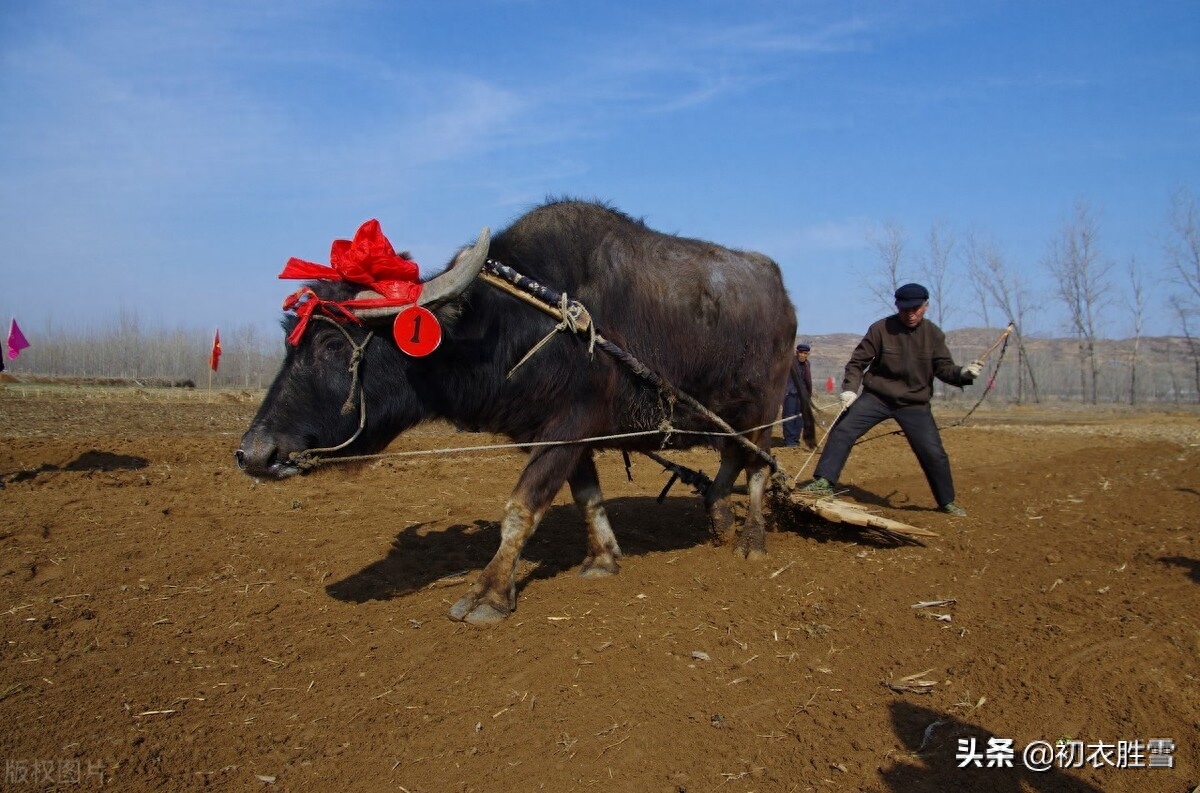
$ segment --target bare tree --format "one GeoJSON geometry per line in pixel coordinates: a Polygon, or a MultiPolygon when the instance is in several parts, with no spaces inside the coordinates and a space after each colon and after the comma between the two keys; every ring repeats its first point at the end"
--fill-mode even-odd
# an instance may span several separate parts
{"type": "Polygon", "coordinates": [[[142,337],[139,320],[136,312],[124,307],[118,311],[117,349],[115,352],[109,351],[98,370],[107,369],[119,371],[122,376],[135,378],[139,376],[140,352],[142,348],[142,337]]]}
{"type": "Polygon", "coordinates": [[[952,312],[952,308],[948,299],[951,280],[953,253],[957,243],[954,233],[943,220],[937,219],[931,226],[927,239],[928,250],[920,272],[930,291],[933,302],[936,324],[944,328],[952,312]]]}
{"type": "Polygon", "coordinates": [[[1169,221],[1170,235],[1165,249],[1171,281],[1182,290],[1171,296],[1169,302],[1181,326],[1192,361],[1198,402],[1200,402],[1200,346],[1192,334],[1194,318],[1200,314],[1200,221],[1196,198],[1188,191],[1180,189],[1172,195],[1169,221]]]}
{"type": "Polygon", "coordinates": [[[1178,295],[1172,295],[1168,300],[1179,321],[1188,351],[1192,359],[1193,385],[1197,402],[1200,402],[1200,342],[1193,333],[1192,329],[1195,316],[1199,313],[1194,304],[1182,298],[1178,295]]]}
{"type": "Polygon", "coordinates": [[[1028,313],[1034,308],[1030,289],[1019,275],[1009,270],[997,245],[973,233],[968,235],[965,252],[968,275],[984,307],[986,320],[986,309],[989,303],[994,304],[1015,326],[1015,334],[1018,350],[1018,373],[1017,398],[1018,404],[1024,400],[1024,384],[1027,377],[1031,388],[1034,402],[1040,402],[1040,395],[1032,365],[1026,349],[1022,331],[1028,313]]]}
{"type": "Polygon", "coordinates": [[[1137,373],[1138,356],[1144,319],[1146,300],[1144,280],[1135,260],[1131,259],[1127,270],[1130,283],[1130,290],[1128,303],[1132,313],[1133,325],[1133,336],[1130,360],[1129,389],[1128,400],[1131,405],[1136,403],[1137,373]]]}
{"type": "Polygon", "coordinates": [[[1175,282],[1180,285],[1189,296],[1189,300],[1200,301],[1200,221],[1196,198],[1186,190],[1180,189],[1174,193],[1171,200],[1170,227],[1171,237],[1166,245],[1167,261],[1173,273],[1175,282]]]}
{"type": "Polygon", "coordinates": [[[1076,204],[1074,217],[1065,223],[1058,239],[1052,242],[1046,263],[1056,282],[1056,295],[1067,310],[1069,327],[1077,341],[1079,353],[1081,396],[1095,405],[1098,401],[1099,364],[1096,349],[1099,315],[1107,299],[1107,277],[1112,265],[1101,260],[1098,246],[1099,226],[1094,214],[1086,203],[1080,199],[1076,204]],[[1091,377],[1088,390],[1088,377],[1089,369],[1091,377]]]}
{"type": "Polygon", "coordinates": [[[983,257],[982,251],[984,244],[977,233],[972,231],[967,235],[964,253],[968,283],[980,305],[981,316],[985,327],[991,327],[989,312],[991,298],[989,293],[987,268],[979,265],[983,257]]]}
{"type": "Polygon", "coordinates": [[[868,235],[868,241],[878,252],[878,268],[875,275],[863,279],[871,293],[877,299],[889,310],[894,309],[894,293],[901,284],[900,276],[907,236],[904,227],[893,221],[886,221],[879,230],[868,235]]]}

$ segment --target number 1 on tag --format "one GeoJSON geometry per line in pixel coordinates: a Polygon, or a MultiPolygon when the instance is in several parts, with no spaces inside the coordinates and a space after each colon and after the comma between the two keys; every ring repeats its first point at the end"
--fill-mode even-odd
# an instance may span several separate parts
{"type": "Polygon", "coordinates": [[[402,351],[413,357],[423,357],[437,349],[442,339],[441,327],[435,315],[426,308],[413,305],[398,313],[393,326],[393,335],[397,345],[402,351]]]}

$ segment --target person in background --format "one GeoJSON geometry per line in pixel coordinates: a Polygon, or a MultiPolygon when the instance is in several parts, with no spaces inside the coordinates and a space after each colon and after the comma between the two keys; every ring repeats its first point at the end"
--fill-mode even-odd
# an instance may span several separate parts
{"type": "Polygon", "coordinates": [[[797,345],[787,382],[783,403],[783,415],[785,419],[783,426],[784,445],[791,447],[798,446],[802,437],[807,447],[811,449],[815,447],[815,431],[811,400],[812,394],[812,381],[810,365],[808,361],[811,349],[809,344],[802,343],[797,345]]]}
{"type": "Polygon", "coordinates": [[[873,323],[853,352],[845,369],[841,395],[842,412],[828,435],[812,481],[800,488],[800,492],[820,496],[832,495],[854,443],[875,425],[891,417],[899,424],[921,466],[940,511],[962,518],[967,514],[956,502],[950,463],[930,408],[934,377],[952,386],[968,386],[981,374],[983,363],[976,360],[960,368],[953,360],[940,327],[925,318],[929,297],[928,289],[918,283],[907,283],[895,291],[896,313],[873,323]]]}

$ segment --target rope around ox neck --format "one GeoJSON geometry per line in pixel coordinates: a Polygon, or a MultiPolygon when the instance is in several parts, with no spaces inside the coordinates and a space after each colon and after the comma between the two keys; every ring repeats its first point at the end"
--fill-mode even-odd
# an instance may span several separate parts
{"type": "Polygon", "coordinates": [[[352,348],[348,368],[352,378],[348,395],[340,410],[342,415],[347,415],[352,409],[356,390],[359,398],[359,422],[356,430],[348,439],[335,446],[302,450],[289,454],[289,460],[301,470],[307,470],[315,467],[321,463],[320,455],[339,451],[349,446],[360,436],[365,427],[367,415],[366,410],[365,392],[361,385],[359,372],[360,366],[365,356],[366,348],[375,333],[369,330],[362,344],[356,344],[349,332],[336,320],[316,313],[312,318],[328,322],[340,331],[352,348]]]}

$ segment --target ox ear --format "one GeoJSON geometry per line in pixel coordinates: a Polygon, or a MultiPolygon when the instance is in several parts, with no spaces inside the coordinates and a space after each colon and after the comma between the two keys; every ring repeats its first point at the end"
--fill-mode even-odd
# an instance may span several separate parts
{"type": "Polygon", "coordinates": [[[484,226],[474,246],[461,250],[446,271],[424,283],[418,305],[425,306],[441,304],[458,296],[473,282],[486,262],[490,243],[490,229],[484,226]]]}

